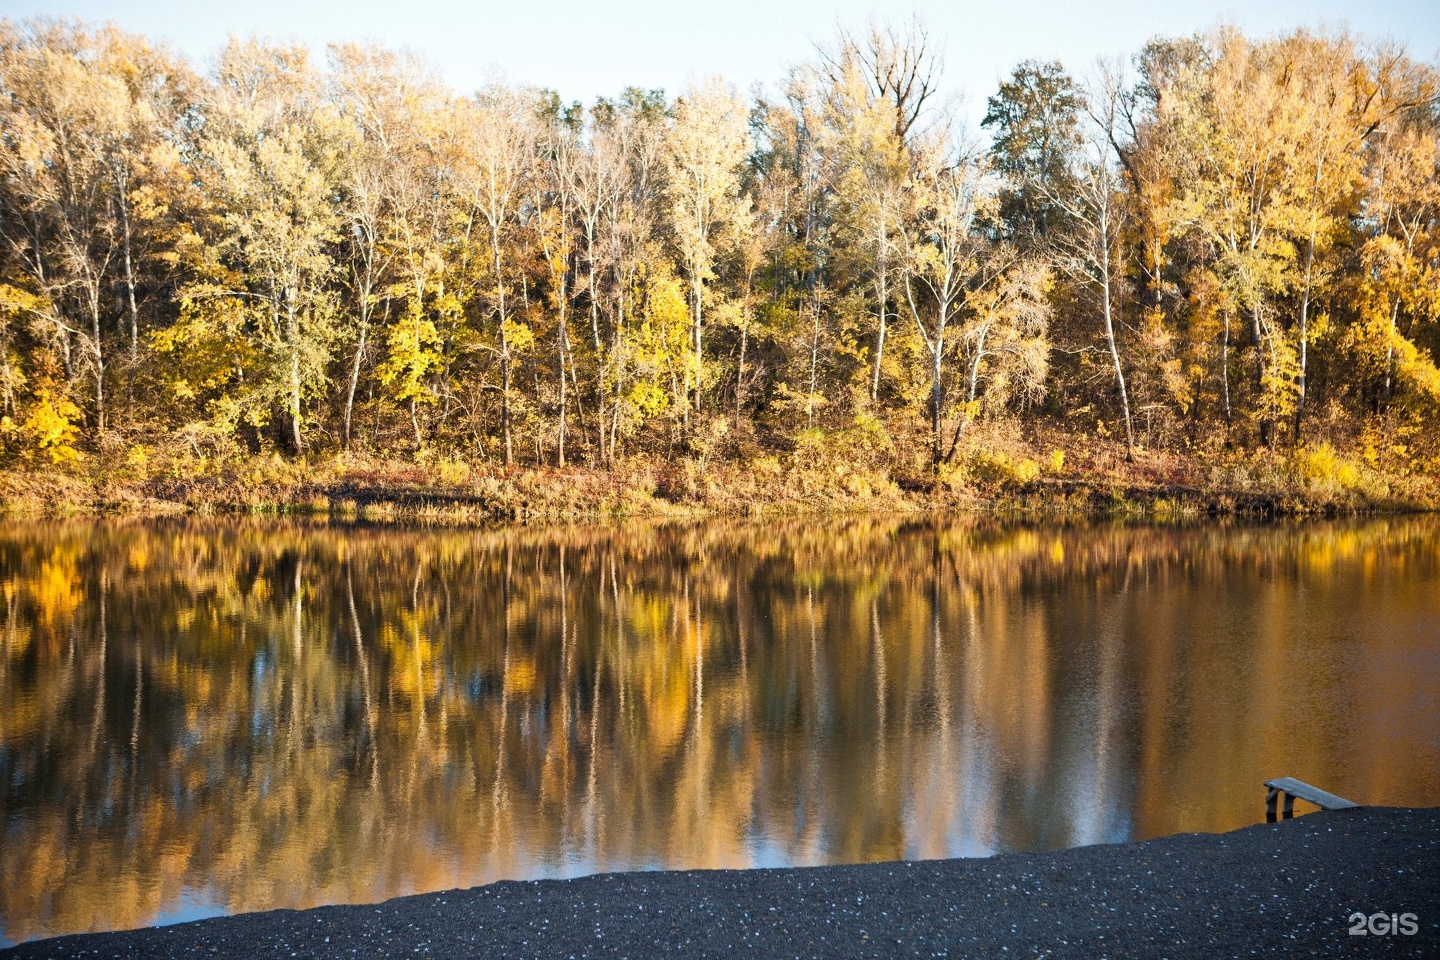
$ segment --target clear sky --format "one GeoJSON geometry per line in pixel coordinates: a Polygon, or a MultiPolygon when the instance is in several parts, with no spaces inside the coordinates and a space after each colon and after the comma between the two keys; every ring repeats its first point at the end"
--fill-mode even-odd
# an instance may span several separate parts
{"type": "Polygon", "coordinates": [[[0,0],[0,14],[15,18],[44,15],[113,20],[126,29],[165,39],[201,63],[233,34],[299,38],[318,47],[335,40],[367,40],[413,49],[435,64],[455,87],[466,91],[495,78],[556,88],[565,99],[589,100],[631,85],[679,91],[690,78],[718,73],[745,89],[780,79],[787,65],[809,55],[815,42],[833,37],[837,23],[862,27],[869,15],[901,21],[918,12],[945,49],[944,89],[963,95],[971,118],[1015,62],[1028,57],[1059,58],[1074,72],[1082,74],[1097,57],[1130,54],[1154,34],[1186,34],[1231,21],[1257,36],[1301,26],[1346,26],[1366,36],[1400,39],[1419,58],[1440,58],[1440,0],[1089,0],[919,0],[897,4],[874,0],[547,0],[325,0],[0,0]]]}

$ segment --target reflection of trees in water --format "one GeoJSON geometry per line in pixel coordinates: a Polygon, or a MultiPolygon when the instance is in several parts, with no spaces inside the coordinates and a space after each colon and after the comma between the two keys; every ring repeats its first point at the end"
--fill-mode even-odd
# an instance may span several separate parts
{"type": "Polygon", "coordinates": [[[1366,628],[1404,653],[1422,651],[1424,598],[1440,577],[1435,521],[1419,519],[1288,527],[1024,528],[980,521],[859,520],[489,531],[414,531],[285,523],[205,522],[10,525],[0,536],[0,740],[3,930],[8,937],[147,923],[191,889],[233,911],[379,898],[509,877],[653,866],[736,866],[988,853],[1251,822],[1261,774],[1306,774],[1363,802],[1372,783],[1409,802],[1440,802],[1431,764],[1367,761],[1397,737],[1436,753],[1387,703],[1435,716],[1434,673],[1353,655],[1344,617],[1387,610],[1395,623],[1366,628]],[[1339,712],[1327,718],[1286,716],[1286,703],[1339,712]]]}

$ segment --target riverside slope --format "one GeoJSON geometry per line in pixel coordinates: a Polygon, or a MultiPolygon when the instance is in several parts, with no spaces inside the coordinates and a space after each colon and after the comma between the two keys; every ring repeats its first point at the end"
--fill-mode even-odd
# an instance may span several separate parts
{"type": "Polygon", "coordinates": [[[48,958],[343,958],[954,957],[1157,958],[1291,957],[1440,957],[1440,809],[1369,808],[1316,814],[1219,835],[1185,834],[1150,841],[986,858],[787,869],[610,874],[569,880],[497,883],[478,888],[394,899],[384,903],[250,914],[134,931],[61,937],[0,951],[4,960],[48,958]],[[1351,935],[1352,913],[1416,914],[1417,933],[1351,935]]]}

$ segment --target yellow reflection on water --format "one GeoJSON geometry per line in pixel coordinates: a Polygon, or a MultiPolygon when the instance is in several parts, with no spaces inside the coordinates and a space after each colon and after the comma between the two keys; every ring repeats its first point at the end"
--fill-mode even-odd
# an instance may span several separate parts
{"type": "Polygon", "coordinates": [[[970,519],[858,518],[852,520],[452,531],[221,521],[5,524],[0,540],[0,940],[141,925],[190,915],[365,901],[497,880],[642,868],[737,867],[987,854],[1239,827],[1260,819],[1263,777],[1292,774],[1362,803],[1440,804],[1440,520],[1419,518],[1266,527],[1011,527],[970,519]]]}

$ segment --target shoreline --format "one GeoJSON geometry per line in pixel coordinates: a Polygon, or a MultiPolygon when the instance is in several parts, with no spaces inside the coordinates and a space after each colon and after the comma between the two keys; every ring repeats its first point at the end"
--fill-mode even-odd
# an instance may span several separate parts
{"type": "Polygon", "coordinates": [[[1425,957],[1440,951],[1440,808],[1372,808],[1304,815],[1278,824],[1259,824],[1224,834],[1181,834],[1144,841],[972,859],[891,862],[824,867],[605,874],[566,880],[506,881],[466,890],[422,894],[379,903],[245,914],[121,932],[73,935],[24,943],[0,952],[6,960],[96,956],[121,958],[422,956],[427,957],[819,957],[927,957],[996,956],[1200,958],[1291,955],[1425,957]],[[1416,914],[1416,933],[1358,936],[1350,932],[1355,913],[1416,914]]]}
{"type": "Polygon", "coordinates": [[[1438,506],[1426,496],[1370,496],[1355,491],[1278,486],[1237,487],[1198,483],[1191,478],[1153,479],[1131,476],[1043,476],[988,486],[951,486],[932,478],[893,478],[884,473],[805,471],[768,474],[729,467],[696,478],[688,468],[668,471],[648,463],[610,471],[586,467],[497,469],[448,478],[443,471],[395,467],[364,469],[294,463],[265,476],[122,477],[111,474],[76,475],[18,472],[0,473],[0,518],[222,516],[300,516],[464,526],[503,523],[648,519],[960,511],[1021,520],[1117,519],[1156,520],[1327,518],[1433,512],[1438,506]]]}

